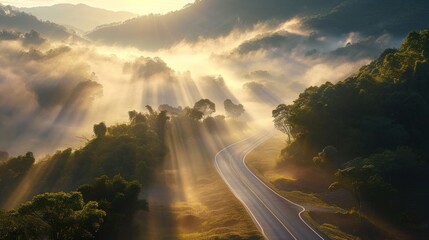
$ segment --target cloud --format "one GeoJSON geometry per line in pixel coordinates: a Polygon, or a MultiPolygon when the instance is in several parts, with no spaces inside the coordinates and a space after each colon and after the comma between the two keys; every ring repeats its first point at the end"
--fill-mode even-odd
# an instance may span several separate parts
{"type": "Polygon", "coordinates": [[[247,41],[243,43],[239,46],[232,52],[234,53],[242,55],[261,50],[267,51],[272,50],[286,52],[290,52],[298,46],[302,41],[303,37],[299,35],[295,34],[291,34],[287,32],[277,32],[275,33],[271,33],[263,35],[247,41]]]}
{"type": "Polygon", "coordinates": [[[384,34],[378,37],[372,36],[362,39],[347,39],[346,46],[338,48],[332,51],[327,54],[327,58],[335,58],[346,59],[349,61],[358,61],[364,59],[371,59],[375,58],[382,53],[385,49],[393,46],[392,37],[388,34],[384,34]]]}
{"type": "Polygon", "coordinates": [[[156,77],[160,77],[164,79],[173,81],[175,77],[174,76],[174,71],[170,68],[167,65],[163,60],[158,57],[153,58],[147,57],[141,57],[130,63],[126,63],[124,66],[124,73],[131,73],[133,80],[150,80],[156,77]]]}
{"type": "Polygon", "coordinates": [[[274,77],[268,72],[270,71],[262,70],[255,70],[257,71],[253,71],[245,76],[246,78],[255,79],[270,79],[274,77]]]}
{"type": "Polygon", "coordinates": [[[0,139],[0,148],[8,151],[15,155],[28,151],[43,152],[45,147],[62,143],[62,135],[71,134],[64,131],[64,126],[76,124],[81,120],[77,116],[84,116],[92,102],[99,97],[102,92],[102,85],[91,80],[88,65],[78,62],[72,62],[74,56],[70,55],[71,49],[64,47],[37,50],[29,48],[12,41],[0,46],[0,54],[8,57],[0,59],[1,68],[0,73],[0,131],[3,135],[0,139]]]}
{"type": "Polygon", "coordinates": [[[199,78],[198,85],[203,98],[207,98],[217,104],[215,105],[219,105],[223,106],[223,102],[227,99],[230,99],[234,101],[238,101],[227,85],[225,79],[220,75],[216,76],[203,76],[199,78]]]}
{"type": "Polygon", "coordinates": [[[243,89],[247,91],[256,101],[261,101],[266,104],[273,106],[275,106],[283,102],[279,97],[277,97],[275,93],[268,88],[267,88],[265,84],[261,83],[262,82],[250,81],[252,82],[247,82],[243,85],[243,89]]]}
{"type": "Polygon", "coordinates": [[[9,140],[0,139],[0,149],[8,151],[13,155],[37,148],[42,153],[51,152],[59,147],[80,145],[76,136],[92,136],[92,124],[103,121],[109,124],[125,121],[129,110],[142,111],[147,104],[155,108],[163,103],[173,106],[193,106],[195,102],[203,98],[209,98],[219,106],[226,99],[242,103],[246,109],[246,113],[255,119],[265,118],[271,125],[271,111],[278,103],[290,103],[307,87],[328,81],[335,82],[353,74],[359,67],[371,60],[372,54],[385,46],[394,44],[394,38],[387,34],[373,37],[362,37],[359,33],[337,37],[304,31],[299,28],[300,21],[256,25],[252,28],[236,29],[229,34],[214,38],[201,38],[192,42],[183,41],[170,48],[147,52],[132,48],[101,46],[95,43],[60,43],[49,40],[41,45],[26,45],[18,40],[3,41],[0,45],[0,65],[0,83],[3,96],[0,102],[0,129],[9,140]]]}

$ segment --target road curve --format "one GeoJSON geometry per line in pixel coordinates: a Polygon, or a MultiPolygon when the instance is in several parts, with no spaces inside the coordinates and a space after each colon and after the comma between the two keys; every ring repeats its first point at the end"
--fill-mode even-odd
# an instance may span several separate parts
{"type": "Polygon", "coordinates": [[[252,137],[233,144],[226,147],[217,153],[215,159],[215,166],[218,172],[234,194],[243,204],[266,239],[271,240],[284,239],[299,240],[310,239],[327,240],[327,237],[313,229],[308,223],[304,221],[301,215],[305,210],[304,207],[293,202],[276,193],[252,173],[244,161],[248,153],[267,140],[273,135],[273,131],[266,131],[252,137]]]}

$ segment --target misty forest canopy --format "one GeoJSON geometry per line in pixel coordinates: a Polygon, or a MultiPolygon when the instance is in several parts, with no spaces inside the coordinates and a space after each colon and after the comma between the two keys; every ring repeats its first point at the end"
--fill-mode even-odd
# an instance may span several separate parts
{"type": "Polygon", "coordinates": [[[280,130],[294,137],[292,143],[282,151],[284,161],[305,164],[316,164],[331,171],[341,168],[335,174],[337,181],[331,187],[332,191],[338,188],[347,188],[356,195],[360,208],[364,205],[389,216],[393,220],[411,228],[419,228],[419,224],[427,219],[429,195],[424,183],[428,182],[429,158],[429,124],[429,51],[429,30],[410,33],[398,49],[388,49],[377,59],[360,69],[357,74],[335,84],[328,82],[318,87],[309,87],[290,105],[281,105],[273,111],[275,126],[280,130]]]}
{"type": "Polygon", "coordinates": [[[76,189],[79,185],[92,182],[94,178],[103,175],[111,177],[119,174],[127,179],[136,179],[142,182],[148,182],[155,169],[162,164],[162,160],[167,150],[164,141],[165,130],[168,119],[165,112],[154,111],[148,106],[151,111],[144,113],[129,111],[129,124],[116,124],[108,127],[103,123],[95,124],[93,128],[95,137],[87,142],[85,146],[76,150],[68,149],[60,150],[36,163],[32,153],[28,153],[24,156],[19,156],[0,163],[0,189],[2,193],[0,201],[3,206],[18,188],[26,175],[40,175],[37,180],[27,194],[29,196],[49,191],[70,191],[76,189]]]}
{"type": "Polygon", "coordinates": [[[117,24],[102,26],[86,35],[91,39],[111,44],[131,45],[144,49],[157,49],[171,46],[183,40],[193,42],[201,38],[214,38],[227,35],[234,29],[239,29],[243,30],[252,28],[257,23],[265,23],[273,25],[298,17],[302,20],[302,27],[307,30],[316,32],[322,35],[341,37],[351,32],[360,33],[364,36],[379,36],[385,33],[391,34],[395,37],[404,37],[412,29],[419,29],[428,28],[427,17],[429,10],[429,2],[422,0],[413,0],[409,1],[399,0],[335,0],[331,1],[313,0],[294,1],[290,0],[270,0],[266,1],[254,0],[200,0],[180,10],[163,15],[150,15],[139,17],[117,24]]]}
{"type": "Polygon", "coordinates": [[[20,32],[27,32],[36,31],[40,33],[44,36],[54,40],[64,40],[74,36],[75,40],[80,38],[68,30],[63,26],[50,22],[46,21],[42,21],[38,19],[34,16],[20,11],[10,6],[5,6],[0,3],[0,29],[4,29],[13,30],[20,32]]]}
{"type": "Polygon", "coordinates": [[[139,210],[148,210],[146,201],[137,199],[141,189],[141,184],[136,181],[128,181],[118,175],[110,179],[106,176],[102,176],[96,179],[95,184],[86,184],[79,187],[77,191],[71,192],[67,192],[45,193],[34,196],[33,199],[24,203],[18,209],[7,211],[0,211],[0,239],[50,239],[54,240],[91,239],[119,239],[123,237],[129,238],[134,236],[136,230],[130,227],[135,212],[139,210]]]}
{"type": "MultiPolygon", "coordinates": [[[[200,127],[217,134],[226,129],[225,117],[221,115],[212,116],[216,110],[215,104],[208,99],[201,99],[195,103],[194,107],[174,107],[166,104],[160,105],[157,112],[150,106],[146,106],[146,112],[128,111],[129,123],[116,124],[109,126],[102,122],[93,125],[94,138],[89,140],[82,148],[75,150],[70,148],[60,151],[36,163],[33,154],[29,152],[22,156],[8,158],[7,152],[1,152],[3,160],[0,164],[0,204],[9,206],[10,201],[21,201],[33,198],[12,211],[0,211],[0,239],[119,239],[136,237],[141,229],[133,228],[132,221],[137,210],[148,210],[147,201],[138,199],[142,184],[149,186],[162,166],[163,160],[168,151],[165,139],[169,131],[177,125],[181,125],[193,132],[198,132],[200,127]],[[31,184],[25,196],[19,195],[20,199],[15,198],[23,184],[31,184]],[[33,183],[25,183],[25,176],[34,176],[33,183]],[[125,179],[137,179],[132,182],[125,179]]],[[[234,105],[230,99],[224,100],[233,107],[240,109],[239,113],[245,112],[242,104],[234,105]]]]}

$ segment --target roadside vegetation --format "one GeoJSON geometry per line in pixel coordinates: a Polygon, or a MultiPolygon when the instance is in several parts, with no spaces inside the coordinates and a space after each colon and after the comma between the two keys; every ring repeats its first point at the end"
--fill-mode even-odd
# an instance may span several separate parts
{"type": "Polygon", "coordinates": [[[244,209],[217,174],[212,163],[215,153],[235,138],[229,134],[231,129],[245,131],[246,126],[239,118],[244,112],[243,105],[235,104],[230,100],[225,101],[225,111],[229,117],[219,115],[213,116],[216,111],[216,105],[208,99],[202,99],[193,106],[184,108],[162,105],[156,111],[150,106],[146,106],[146,112],[128,111],[129,119],[127,123],[120,123],[109,126],[102,122],[93,125],[94,136],[80,149],[64,149],[37,162],[31,151],[24,155],[7,159],[0,163],[0,175],[1,203],[4,209],[0,213],[0,239],[156,239],[161,238],[190,239],[260,239],[261,235],[244,209]],[[163,197],[156,196],[161,192],[163,197]]]}
{"type": "MultiPolygon", "coordinates": [[[[307,89],[290,105],[280,104],[273,112],[275,126],[284,133],[289,144],[281,152],[278,167],[307,173],[297,179],[273,179],[273,184],[288,191],[299,189],[304,192],[330,191],[329,195],[320,193],[318,197],[329,202],[331,195],[346,192],[352,197],[352,205],[344,208],[347,212],[340,215],[319,214],[310,212],[310,216],[321,224],[328,220],[346,223],[341,218],[354,219],[358,227],[352,234],[364,238],[371,238],[376,233],[369,227],[372,223],[398,229],[415,238],[428,236],[428,206],[429,196],[425,184],[429,180],[427,173],[429,169],[428,152],[429,89],[429,30],[410,33],[399,49],[388,49],[377,59],[360,69],[357,74],[335,84],[328,82],[318,87],[314,86],[307,89]],[[315,182],[312,190],[310,182],[315,182]]],[[[334,232],[337,228],[329,224],[321,226],[326,232],[334,232]]],[[[391,238],[404,239],[401,234],[391,238]]],[[[346,231],[347,227],[338,228],[346,231]]]]}

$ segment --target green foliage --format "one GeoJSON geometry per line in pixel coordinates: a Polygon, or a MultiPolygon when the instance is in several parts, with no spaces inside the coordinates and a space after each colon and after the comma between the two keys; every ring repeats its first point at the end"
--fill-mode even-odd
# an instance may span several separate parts
{"type": "Polygon", "coordinates": [[[369,207],[383,213],[395,221],[407,224],[407,219],[403,216],[412,217],[416,221],[422,221],[427,217],[422,209],[426,209],[426,203],[429,197],[425,190],[424,182],[427,180],[427,172],[429,168],[428,164],[421,160],[421,156],[417,155],[409,148],[403,147],[393,151],[385,151],[381,153],[373,154],[366,158],[356,158],[346,163],[343,169],[338,170],[335,175],[337,181],[336,186],[352,190],[356,194],[361,195],[361,200],[369,207]],[[405,203],[412,206],[404,206],[405,203]]]}
{"type": "Polygon", "coordinates": [[[274,125],[278,130],[282,132],[288,136],[288,143],[290,143],[292,138],[292,128],[288,120],[290,115],[289,112],[289,108],[290,107],[285,104],[281,104],[277,106],[277,108],[272,111],[272,116],[274,119],[274,125]]]}
{"type": "Polygon", "coordinates": [[[95,124],[93,128],[94,133],[98,139],[99,138],[100,138],[105,136],[107,131],[107,128],[104,122],[102,122],[98,124],[95,124]]]}
{"type": "Polygon", "coordinates": [[[235,118],[237,118],[243,114],[245,112],[244,107],[242,104],[234,104],[230,99],[226,99],[224,102],[224,108],[227,115],[227,116],[235,118]]]}
{"type": "Polygon", "coordinates": [[[187,107],[184,109],[185,115],[185,116],[192,120],[197,121],[201,120],[203,118],[204,114],[204,113],[194,108],[191,108],[187,107]]]}
{"type": "Polygon", "coordinates": [[[335,146],[339,151],[340,157],[343,161],[358,156],[365,156],[381,149],[394,149],[399,146],[409,146],[417,148],[424,148],[428,142],[425,136],[429,133],[429,129],[426,123],[429,119],[429,87],[426,80],[429,76],[429,72],[425,62],[429,60],[424,50],[429,48],[427,41],[429,31],[423,31],[419,33],[411,33],[399,50],[387,50],[376,60],[361,69],[357,75],[335,84],[327,82],[319,87],[311,87],[305,90],[293,104],[286,107],[282,104],[274,111],[277,113],[284,108],[288,109],[287,113],[274,115],[276,126],[289,125],[297,138],[285,151],[286,155],[290,158],[309,162],[318,151],[329,145],[335,146]]]}
{"type": "Polygon", "coordinates": [[[128,239],[134,235],[131,227],[132,223],[132,217],[137,210],[148,210],[147,202],[144,200],[139,200],[138,197],[141,190],[141,184],[136,181],[127,181],[119,175],[117,175],[110,179],[106,176],[97,177],[94,184],[86,184],[79,187],[78,191],[82,193],[85,201],[97,201],[101,209],[107,213],[104,223],[96,235],[98,239],[118,239],[126,237],[128,239]]]}
{"type": "Polygon", "coordinates": [[[95,233],[99,228],[106,213],[102,210],[98,209],[98,203],[93,201],[84,203],[81,193],[75,192],[68,193],[60,192],[58,193],[46,193],[36,196],[30,201],[25,203],[16,211],[0,214],[1,222],[9,222],[0,226],[1,239],[50,239],[54,240],[61,239],[93,239],[95,233]]]}
{"type": "Polygon", "coordinates": [[[323,152],[319,152],[317,156],[313,158],[313,161],[316,165],[321,166],[325,166],[329,164],[331,164],[336,165],[336,164],[338,160],[338,151],[335,147],[331,146],[327,146],[321,151],[323,152]]]}
{"type": "Polygon", "coordinates": [[[428,152],[429,116],[429,30],[410,33],[399,50],[388,49],[377,59],[368,65],[361,68],[358,74],[343,81],[333,84],[328,82],[318,87],[309,87],[290,106],[282,105],[272,112],[276,127],[289,126],[294,134],[295,139],[282,153],[285,159],[308,164],[312,162],[335,169],[340,168],[335,175],[337,181],[330,186],[330,190],[345,188],[353,192],[356,198],[359,211],[364,206],[382,213],[390,218],[407,226],[417,226],[416,222],[424,222],[427,218],[429,195],[423,187],[423,183],[428,182],[427,171],[429,169],[428,152]],[[414,219],[413,223],[408,219],[414,219]]]}
{"type": "Polygon", "coordinates": [[[200,112],[206,117],[210,116],[212,113],[216,112],[216,110],[215,103],[214,103],[208,99],[202,99],[198,101],[197,101],[194,106],[193,109],[198,111],[200,112]]]}
{"type": "Polygon", "coordinates": [[[8,197],[7,193],[14,189],[19,183],[28,171],[33,165],[35,161],[33,153],[29,152],[25,154],[27,155],[15,157],[3,162],[0,162],[0,192],[2,193],[0,196],[0,201],[4,200],[5,197],[8,197]]]}
{"type": "Polygon", "coordinates": [[[95,177],[105,175],[112,177],[119,174],[129,179],[137,179],[145,183],[149,181],[157,167],[161,166],[162,160],[166,152],[164,137],[168,118],[165,112],[142,113],[134,111],[129,111],[130,122],[126,124],[118,124],[108,127],[103,123],[93,125],[97,137],[91,140],[83,147],[77,150],[67,149],[62,151],[58,151],[53,155],[33,166],[34,159],[31,154],[12,159],[0,164],[0,187],[6,198],[16,185],[28,170],[33,167],[32,171],[44,173],[28,194],[28,196],[51,191],[70,191],[82,184],[92,182],[95,177]]]}

